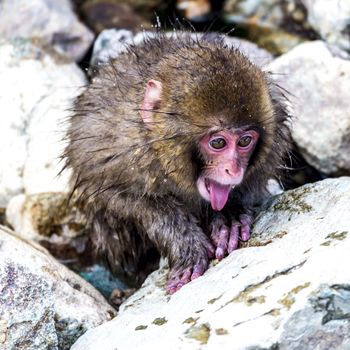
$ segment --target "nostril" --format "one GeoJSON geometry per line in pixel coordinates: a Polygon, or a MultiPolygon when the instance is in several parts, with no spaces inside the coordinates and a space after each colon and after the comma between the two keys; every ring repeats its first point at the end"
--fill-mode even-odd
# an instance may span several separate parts
{"type": "Polygon", "coordinates": [[[231,175],[229,169],[225,169],[225,172],[229,175],[231,175]]]}

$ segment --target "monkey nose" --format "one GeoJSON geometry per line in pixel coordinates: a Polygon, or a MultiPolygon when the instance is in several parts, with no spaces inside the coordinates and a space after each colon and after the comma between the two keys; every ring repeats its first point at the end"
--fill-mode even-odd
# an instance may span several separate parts
{"type": "Polygon", "coordinates": [[[230,180],[235,179],[241,176],[241,169],[237,166],[234,163],[233,165],[229,164],[230,165],[225,165],[222,170],[223,170],[223,172],[222,174],[230,180]]]}

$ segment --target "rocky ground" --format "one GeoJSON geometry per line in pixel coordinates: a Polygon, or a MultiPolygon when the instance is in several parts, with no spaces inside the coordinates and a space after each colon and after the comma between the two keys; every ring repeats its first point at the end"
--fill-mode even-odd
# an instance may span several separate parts
{"type": "Polygon", "coordinates": [[[137,347],[144,349],[350,349],[350,277],[348,272],[350,240],[350,104],[349,100],[350,80],[350,2],[343,0],[331,4],[327,0],[259,1],[229,0],[216,2],[202,1],[125,1],[111,0],[19,1],[3,0],[0,4],[0,161],[0,273],[0,349],[133,349],[137,347]],[[205,28],[215,17],[219,18],[211,30],[225,26],[237,28],[226,39],[228,44],[239,48],[289,92],[290,112],[293,116],[292,133],[297,161],[290,164],[297,168],[290,172],[285,186],[292,189],[275,196],[268,202],[254,224],[253,236],[249,243],[219,263],[213,263],[205,275],[170,296],[165,293],[164,285],[167,273],[166,262],[146,280],[143,286],[117,309],[119,305],[131,292],[126,283],[110,275],[94,258],[84,215],[81,210],[68,202],[68,171],[57,177],[62,165],[59,158],[64,147],[65,122],[74,98],[82,91],[95,67],[123,51],[128,43],[138,43],[152,33],[155,11],[161,20],[174,11],[189,20],[197,29],[205,28]],[[80,277],[78,272],[100,291],[80,277]]]}

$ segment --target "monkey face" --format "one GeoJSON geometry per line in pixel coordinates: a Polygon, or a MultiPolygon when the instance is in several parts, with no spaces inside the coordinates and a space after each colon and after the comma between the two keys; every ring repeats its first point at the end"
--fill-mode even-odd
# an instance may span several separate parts
{"type": "Polygon", "coordinates": [[[200,142],[200,151],[203,157],[205,164],[196,183],[198,191],[203,198],[211,203],[213,210],[220,211],[225,205],[228,199],[230,190],[242,182],[250,157],[253,152],[259,138],[258,132],[254,130],[230,129],[228,130],[223,130],[205,135],[200,142]]]}

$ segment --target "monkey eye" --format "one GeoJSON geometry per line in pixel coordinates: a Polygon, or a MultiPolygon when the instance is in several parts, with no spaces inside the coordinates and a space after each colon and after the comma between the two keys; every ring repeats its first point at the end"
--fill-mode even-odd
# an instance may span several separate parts
{"type": "Polygon", "coordinates": [[[225,147],[227,143],[225,139],[221,137],[217,137],[217,138],[212,139],[209,143],[212,148],[217,150],[221,149],[225,147]]]}
{"type": "Polygon", "coordinates": [[[252,139],[252,137],[247,135],[242,137],[241,137],[238,142],[238,145],[241,147],[246,147],[251,143],[252,139]]]}

